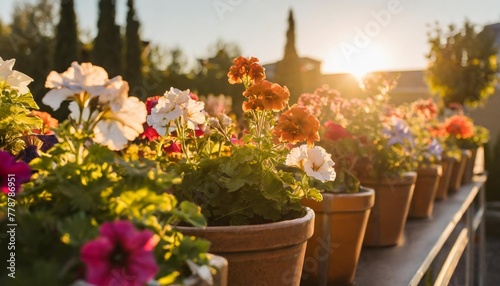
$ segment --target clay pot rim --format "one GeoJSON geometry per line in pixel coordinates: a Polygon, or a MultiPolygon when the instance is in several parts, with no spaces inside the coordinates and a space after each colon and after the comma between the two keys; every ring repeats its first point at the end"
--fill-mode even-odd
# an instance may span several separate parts
{"type": "MultiPolygon", "coordinates": [[[[415,171],[410,171],[412,172],[407,172],[403,173],[400,177],[395,176],[393,177],[389,177],[389,179],[383,178],[385,177],[377,178],[364,178],[360,177],[359,179],[362,185],[367,187],[371,187],[375,185],[377,185],[381,183],[389,183],[393,185],[402,185],[413,184],[416,182],[417,176],[417,172],[415,171]]],[[[376,188],[375,191],[376,193],[376,188]]]]}
{"type": "Polygon", "coordinates": [[[433,164],[429,165],[425,165],[417,168],[417,176],[442,176],[443,172],[443,169],[441,165],[437,164],[433,164]]]}
{"type": "Polygon", "coordinates": [[[186,235],[192,235],[211,240],[210,238],[214,239],[211,244],[210,251],[219,254],[224,253],[254,251],[262,251],[287,247],[305,242],[313,235],[315,213],[311,208],[305,207],[306,214],[299,218],[269,223],[253,225],[229,226],[186,227],[182,226],[174,227],[186,235]],[[268,242],[265,246],[258,243],[262,236],[268,236],[268,242]],[[234,238],[244,241],[240,243],[235,244],[234,238]],[[228,247],[228,243],[233,244],[228,247]]]}
{"type": "Polygon", "coordinates": [[[371,195],[371,192],[374,192],[373,188],[366,187],[362,186],[360,186],[360,188],[358,192],[322,192],[322,195],[332,195],[340,197],[353,197],[360,196],[362,197],[371,195]]]}
{"type": "Polygon", "coordinates": [[[322,193],[323,197],[323,201],[317,202],[309,201],[309,206],[314,205],[314,209],[318,212],[325,213],[335,213],[356,212],[365,211],[370,209],[374,206],[375,200],[375,191],[371,188],[361,186],[359,191],[355,193],[336,193],[328,192],[322,193]]]}
{"type": "MultiPolygon", "coordinates": [[[[311,217],[314,217],[314,211],[307,207],[305,207],[306,211],[306,215],[299,218],[280,221],[262,224],[246,225],[222,226],[212,226],[200,227],[200,229],[204,229],[209,232],[217,232],[221,231],[232,232],[236,232],[234,233],[241,232],[242,228],[246,231],[251,230],[253,231],[266,230],[271,226],[274,226],[279,228],[288,226],[294,224],[303,223],[308,221],[311,217]]],[[[178,228],[196,228],[194,227],[179,227],[175,226],[178,228]]]]}

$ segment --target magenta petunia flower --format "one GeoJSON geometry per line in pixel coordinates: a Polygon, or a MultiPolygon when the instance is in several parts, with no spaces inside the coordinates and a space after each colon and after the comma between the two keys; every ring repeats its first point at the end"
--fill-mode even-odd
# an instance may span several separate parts
{"type": "Polygon", "coordinates": [[[132,286],[142,286],[155,277],[159,269],[156,262],[153,254],[153,250],[159,240],[153,233],[147,230],[137,231],[132,223],[127,221],[105,222],[100,229],[100,237],[86,243],[81,249],[81,259],[86,265],[86,281],[97,286],[117,285],[132,286]]]}
{"type": "Polygon", "coordinates": [[[3,193],[7,194],[11,191],[18,192],[22,183],[29,181],[31,177],[31,169],[26,163],[22,162],[16,162],[14,157],[8,152],[0,151],[0,186],[3,193]]]}

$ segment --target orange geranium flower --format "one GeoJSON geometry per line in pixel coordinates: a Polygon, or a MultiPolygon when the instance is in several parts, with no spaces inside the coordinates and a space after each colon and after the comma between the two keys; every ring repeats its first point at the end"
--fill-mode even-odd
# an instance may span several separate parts
{"type": "Polygon", "coordinates": [[[251,83],[254,84],[259,82],[265,79],[265,75],[264,68],[258,63],[260,59],[253,57],[247,59],[241,56],[233,60],[233,65],[231,66],[227,75],[228,77],[228,82],[231,84],[238,84],[243,83],[247,84],[251,83]]]}
{"type": "Polygon", "coordinates": [[[444,125],[445,129],[448,133],[449,134],[454,135],[458,137],[463,139],[471,137],[474,133],[473,128],[473,123],[466,116],[460,115],[455,115],[447,119],[444,125]]]}
{"type": "Polygon", "coordinates": [[[289,91],[287,87],[282,87],[278,84],[265,80],[253,85],[246,90],[243,95],[251,100],[255,98],[260,100],[263,108],[267,110],[277,111],[281,111],[287,106],[290,95],[289,91]]]}
{"type": "Polygon", "coordinates": [[[304,106],[293,105],[290,109],[283,113],[278,119],[278,124],[273,130],[273,134],[282,142],[288,142],[292,144],[295,144],[306,140],[308,145],[312,146],[315,141],[319,141],[319,133],[320,123],[316,117],[304,106]]]}
{"type": "Polygon", "coordinates": [[[33,133],[42,134],[42,133],[46,134],[50,134],[54,133],[50,129],[58,126],[58,120],[54,118],[48,113],[47,112],[32,110],[29,114],[29,116],[36,117],[42,119],[43,125],[42,131],[37,129],[32,130],[33,133]]]}
{"type": "Polygon", "coordinates": [[[247,100],[248,101],[243,102],[242,107],[243,111],[246,112],[250,111],[251,110],[262,110],[266,109],[264,107],[261,99],[256,97],[252,97],[247,100]]]}

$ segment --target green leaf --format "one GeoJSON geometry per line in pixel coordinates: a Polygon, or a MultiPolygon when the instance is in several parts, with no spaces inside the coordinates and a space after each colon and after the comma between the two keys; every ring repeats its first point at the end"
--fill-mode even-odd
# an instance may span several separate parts
{"type": "Polygon", "coordinates": [[[174,210],[174,215],[178,218],[182,220],[187,222],[196,227],[202,227],[207,225],[207,223],[205,218],[201,213],[201,209],[197,206],[191,202],[186,201],[182,201],[179,206],[179,210],[174,210]]]}
{"type": "Polygon", "coordinates": [[[39,107],[36,103],[31,93],[29,91],[28,93],[21,95],[18,98],[18,102],[20,103],[27,108],[34,109],[39,109],[39,107]]]}

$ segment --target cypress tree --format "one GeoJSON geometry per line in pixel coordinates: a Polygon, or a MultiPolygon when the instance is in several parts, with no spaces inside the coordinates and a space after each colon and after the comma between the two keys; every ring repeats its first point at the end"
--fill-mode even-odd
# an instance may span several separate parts
{"type": "Polygon", "coordinates": [[[103,67],[108,73],[111,78],[122,73],[122,45],[120,31],[120,27],[115,23],[116,5],[115,0],[99,0],[98,34],[94,41],[93,58],[93,63],[103,67]]]}
{"type": "Polygon", "coordinates": [[[60,18],[56,30],[56,39],[54,54],[54,69],[58,72],[64,72],[71,64],[71,62],[78,60],[78,46],[77,23],[74,8],[74,0],[60,0],[60,18]]]}
{"type": "Polygon", "coordinates": [[[127,0],[128,11],[127,15],[126,38],[126,54],[125,56],[126,62],[125,79],[129,82],[130,88],[131,93],[134,93],[134,89],[138,87],[142,84],[142,73],[141,50],[141,43],[139,34],[139,30],[140,24],[137,17],[134,7],[134,0],[127,0]]]}
{"type": "Polygon", "coordinates": [[[276,70],[276,75],[274,81],[281,85],[285,85],[289,88],[291,96],[290,97],[290,102],[295,103],[299,96],[302,91],[302,80],[300,66],[300,59],[297,53],[295,45],[295,26],[293,14],[292,10],[290,10],[288,20],[288,29],[286,35],[286,42],[283,59],[277,63],[276,70]]]}

